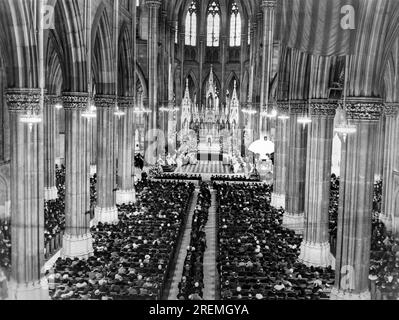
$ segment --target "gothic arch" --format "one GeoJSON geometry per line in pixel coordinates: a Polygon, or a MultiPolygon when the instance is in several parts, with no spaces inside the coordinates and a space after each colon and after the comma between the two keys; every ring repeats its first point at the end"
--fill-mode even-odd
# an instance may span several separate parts
{"type": "Polygon", "coordinates": [[[62,65],[60,61],[59,54],[59,49],[58,45],[55,40],[55,34],[51,33],[47,44],[46,63],[47,67],[46,68],[46,86],[48,94],[53,95],[60,95],[62,90],[63,78],[63,74],[62,65]]]}
{"type": "Polygon", "coordinates": [[[8,164],[1,166],[0,173],[0,219],[8,218],[10,215],[10,174],[9,170],[10,170],[9,164],[8,164]]]}
{"type": "Polygon", "coordinates": [[[83,25],[81,10],[78,0],[72,0],[70,1],[56,1],[55,6],[55,30],[51,31],[53,40],[58,45],[54,45],[57,49],[59,59],[61,64],[63,77],[63,92],[87,92],[87,72],[85,37],[83,25]]]}
{"type": "Polygon", "coordinates": [[[123,95],[127,96],[129,95],[133,96],[134,85],[133,80],[134,81],[133,77],[134,69],[132,66],[132,60],[131,58],[133,54],[131,48],[132,48],[131,39],[127,23],[124,22],[121,28],[119,38],[119,47],[118,80],[118,91],[119,95],[123,95]]]}
{"type": "Polygon", "coordinates": [[[113,94],[115,89],[114,86],[115,81],[114,68],[112,61],[114,50],[112,43],[112,36],[110,22],[107,11],[103,3],[101,3],[95,16],[93,27],[92,39],[94,39],[93,55],[93,59],[96,63],[96,69],[93,68],[97,94],[113,94]]]}
{"type": "Polygon", "coordinates": [[[230,94],[232,94],[232,90],[234,87],[234,79],[236,82],[237,86],[238,94],[240,93],[239,89],[240,87],[240,83],[239,78],[235,72],[233,71],[232,71],[227,78],[226,82],[225,83],[225,88],[227,88],[230,92],[230,94]]]}
{"type": "Polygon", "coordinates": [[[143,90],[143,93],[144,97],[148,97],[148,87],[146,79],[143,71],[140,65],[137,62],[136,67],[136,72],[137,78],[141,85],[143,90]]]}
{"type": "MultiPolygon", "coordinates": [[[[186,80],[187,78],[191,79],[191,82],[189,84],[190,93],[190,97],[194,103],[194,95],[196,94],[198,99],[199,89],[199,83],[195,74],[191,69],[185,77],[186,80]]],[[[186,83],[184,83],[183,94],[184,94],[186,83]]],[[[199,102],[198,100],[197,103],[199,102]]]]}

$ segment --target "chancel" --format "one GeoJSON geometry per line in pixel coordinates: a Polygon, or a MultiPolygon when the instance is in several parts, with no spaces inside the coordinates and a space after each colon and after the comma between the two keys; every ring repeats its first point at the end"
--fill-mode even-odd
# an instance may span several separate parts
{"type": "MultiPolygon", "coordinates": [[[[399,300],[399,1],[395,0],[73,0],[42,0],[20,1],[0,0],[0,300],[227,300],[233,313],[236,300],[399,300]]],[[[155,314],[182,317],[186,310],[158,305],[149,311],[155,314]]],[[[219,313],[218,305],[209,304],[207,314],[219,313]]]]}

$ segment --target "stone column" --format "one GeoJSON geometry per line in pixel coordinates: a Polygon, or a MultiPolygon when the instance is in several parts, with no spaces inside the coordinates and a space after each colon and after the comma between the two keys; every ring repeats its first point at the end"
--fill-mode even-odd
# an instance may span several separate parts
{"type": "Polygon", "coordinates": [[[11,151],[11,176],[10,183],[11,205],[11,243],[12,247],[11,266],[11,280],[9,286],[9,296],[11,300],[40,300],[49,298],[48,290],[45,286],[41,269],[44,264],[44,159],[43,155],[44,143],[44,134],[43,123],[37,124],[30,127],[26,124],[20,122],[20,117],[33,108],[40,111],[40,89],[16,89],[7,91],[6,99],[10,115],[11,151]]]}
{"type": "MultiPolygon", "coordinates": [[[[175,43],[174,39],[175,31],[175,25],[176,25],[175,21],[171,21],[170,26],[169,32],[170,36],[169,35],[170,41],[169,52],[168,75],[168,93],[169,107],[172,108],[176,107],[176,102],[174,88],[174,82],[175,60],[175,43]]],[[[172,154],[176,153],[176,136],[171,135],[177,130],[176,123],[177,112],[172,112],[174,113],[169,113],[168,118],[168,131],[164,134],[166,134],[166,144],[167,142],[168,153],[172,154]]]]}
{"type": "Polygon", "coordinates": [[[44,197],[46,201],[58,199],[58,191],[56,185],[55,162],[55,151],[56,129],[57,124],[56,121],[56,114],[55,105],[59,102],[59,98],[55,96],[46,96],[44,107],[43,118],[45,144],[44,149],[44,158],[45,162],[44,167],[44,177],[45,185],[44,197]]]}
{"type": "Polygon", "coordinates": [[[304,238],[301,247],[301,252],[299,257],[299,261],[309,266],[322,267],[330,266],[332,263],[329,240],[329,208],[332,160],[332,148],[334,132],[334,122],[335,112],[337,105],[332,103],[324,102],[312,102],[311,116],[312,122],[309,135],[305,195],[304,238]]]}
{"type": "MultiPolygon", "coordinates": [[[[395,190],[397,188],[394,184],[399,182],[399,175],[394,175],[395,169],[399,169],[399,168],[395,168],[399,154],[398,141],[399,137],[397,129],[399,123],[398,119],[399,103],[386,103],[384,107],[385,121],[385,127],[384,152],[383,179],[382,212],[381,210],[380,219],[385,225],[388,231],[393,231],[393,222],[395,214],[399,209],[396,207],[395,190]]],[[[399,231],[399,223],[397,223],[396,230],[399,231]]]]}
{"type": "Polygon", "coordinates": [[[90,226],[88,217],[90,205],[90,172],[89,125],[88,120],[82,117],[82,113],[87,108],[88,100],[88,93],[64,93],[63,97],[63,101],[65,113],[65,134],[66,190],[65,200],[66,228],[63,240],[62,256],[72,258],[86,258],[93,254],[92,239],[90,231],[90,226]]]}
{"type": "Polygon", "coordinates": [[[150,165],[155,165],[158,156],[156,147],[152,147],[156,144],[159,115],[158,112],[158,86],[159,82],[158,75],[158,43],[159,11],[162,4],[162,0],[146,0],[145,2],[149,10],[149,25],[148,48],[148,67],[149,71],[148,82],[148,88],[149,94],[148,98],[149,106],[152,112],[150,116],[150,126],[148,134],[149,142],[149,146],[146,152],[146,162],[150,165]]]}
{"type": "Polygon", "coordinates": [[[385,120],[385,116],[383,113],[378,123],[377,133],[378,137],[377,142],[375,156],[375,161],[376,165],[375,172],[375,176],[374,180],[376,181],[380,181],[382,179],[383,175],[384,152],[385,127],[386,122],[385,120]]]}
{"type": "Polygon", "coordinates": [[[89,120],[88,126],[89,134],[89,140],[90,146],[89,144],[90,156],[90,175],[93,176],[97,173],[97,120],[98,119],[94,118],[89,120]]]}
{"type": "MultiPolygon", "coordinates": [[[[262,70],[261,97],[260,101],[261,105],[261,110],[269,105],[270,91],[270,78],[272,70],[273,48],[274,29],[276,0],[262,0],[261,6],[263,13],[263,35],[262,70]]],[[[259,129],[260,133],[260,140],[267,134],[267,121],[265,117],[260,116],[260,125],[259,129]]]]}
{"type": "Polygon", "coordinates": [[[350,123],[356,125],[358,132],[347,136],[342,146],[341,177],[340,188],[337,243],[335,284],[331,294],[331,299],[356,300],[367,300],[371,299],[368,284],[370,257],[371,233],[371,217],[373,196],[375,161],[375,150],[377,135],[377,128],[382,106],[381,102],[365,98],[349,98],[347,106],[347,117],[350,123]]]}
{"type": "Polygon", "coordinates": [[[134,139],[133,106],[133,97],[119,97],[119,108],[126,113],[119,121],[119,148],[118,165],[119,189],[116,193],[116,204],[123,204],[134,203],[136,200],[136,195],[134,186],[132,166],[133,161],[134,139]]]}
{"type": "Polygon", "coordinates": [[[116,178],[115,171],[114,142],[114,115],[115,97],[106,95],[97,95],[95,98],[95,104],[97,108],[97,192],[98,197],[97,201],[97,205],[95,209],[95,223],[118,223],[118,210],[116,206],[115,187],[116,187],[115,178],[116,178]]]}
{"type": "MultiPolygon", "coordinates": [[[[281,208],[285,209],[286,205],[287,172],[288,166],[289,141],[288,139],[289,137],[290,119],[285,119],[277,118],[277,126],[275,144],[274,172],[273,191],[271,199],[271,206],[277,208],[281,208]]],[[[279,116],[289,116],[289,107],[287,103],[279,103],[279,116]]]]}
{"type": "MultiPolygon", "coordinates": [[[[220,37],[220,52],[221,70],[221,77],[218,79],[221,79],[220,90],[221,90],[221,94],[219,105],[219,107],[221,111],[223,110],[223,106],[226,105],[226,91],[227,89],[225,83],[226,75],[225,77],[227,58],[228,60],[228,39],[226,35],[225,35],[222,30],[220,37]]],[[[214,69],[215,74],[216,74],[216,70],[218,70],[218,68],[213,67],[214,69]]]]}
{"type": "Polygon", "coordinates": [[[288,167],[287,190],[286,197],[286,211],[283,217],[283,225],[287,228],[293,230],[298,233],[302,233],[304,226],[304,214],[305,192],[306,170],[307,147],[308,133],[309,125],[304,125],[297,122],[298,118],[302,115],[307,105],[303,102],[295,103],[295,102],[291,104],[289,131],[289,151],[288,156],[289,160],[288,167]]]}

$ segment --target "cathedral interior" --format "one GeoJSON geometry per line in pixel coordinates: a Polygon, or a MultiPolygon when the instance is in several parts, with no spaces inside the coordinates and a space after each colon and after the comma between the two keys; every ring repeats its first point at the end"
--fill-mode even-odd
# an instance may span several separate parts
{"type": "Polygon", "coordinates": [[[399,1],[395,0],[0,0],[0,211],[0,300],[399,300],[399,1]]]}

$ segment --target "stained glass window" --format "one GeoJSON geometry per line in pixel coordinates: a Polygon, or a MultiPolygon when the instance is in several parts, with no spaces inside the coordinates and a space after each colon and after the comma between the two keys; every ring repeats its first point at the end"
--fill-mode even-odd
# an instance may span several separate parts
{"type": "Polygon", "coordinates": [[[241,18],[238,6],[236,2],[235,1],[232,5],[231,11],[230,24],[230,45],[231,47],[235,47],[240,46],[241,38],[241,18]]]}
{"type": "Polygon", "coordinates": [[[218,47],[219,45],[220,31],[220,6],[218,2],[216,1],[211,1],[208,7],[207,20],[207,46],[212,47],[218,47]]]}
{"type": "Polygon", "coordinates": [[[185,29],[185,44],[190,46],[194,46],[196,45],[197,33],[197,6],[198,8],[196,1],[192,1],[192,3],[190,4],[186,18],[185,29]]]}

